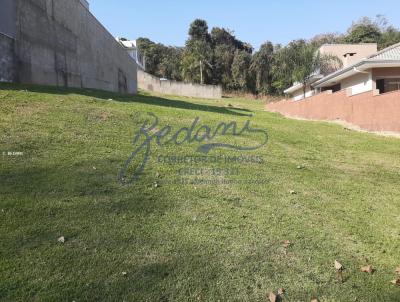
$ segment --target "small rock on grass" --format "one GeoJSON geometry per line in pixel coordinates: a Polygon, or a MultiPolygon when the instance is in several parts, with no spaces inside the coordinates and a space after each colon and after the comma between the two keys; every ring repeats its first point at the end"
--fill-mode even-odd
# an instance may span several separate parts
{"type": "Polygon", "coordinates": [[[59,243],[65,243],[65,241],[66,241],[64,236],[59,237],[57,240],[59,243]]]}

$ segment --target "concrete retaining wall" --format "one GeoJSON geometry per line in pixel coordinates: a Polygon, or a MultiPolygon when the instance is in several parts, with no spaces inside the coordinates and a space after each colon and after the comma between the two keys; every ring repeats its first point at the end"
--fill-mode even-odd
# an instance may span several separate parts
{"type": "Polygon", "coordinates": [[[16,81],[22,83],[51,85],[68,87],[89,88],[132,94],[137,92],[137,68],[136,64],[114,38],[97,20],[79,0],[14,0],[16,4],[16,29],[14,46],[15,56],[14,72],[16,81]]]}
{"type": "Polygon", "coordinates": [[[16,24],[15,20],[16,16],[16,1],[14,0],[0,0],[0,33],[1,33],[9,37],[15,37],[16,28],[16,24]]]}
{"type": "Polygon", "coordinates": [[[300,101],[286,100],[268,104],[266,108],[270,111],[277,112],[289,117],[293,117],[316,120],[341,120],[358,126],[362,129],[372,131],[387,131],[400,132],[400,91],[393,92],[380,95],[373,95],[372,91],[352,96],[347,96],[346,90],[335,93],[326,92],[300,101]]]}
{"type": "Polygon", "coordinates": [[[203,85],[195,84],[173,81],[161,81],[160,79],[141,70],[138,70],[138,87],[144,90],[157,92],[162,94],[184,96],[201,98],[218,99],[222,98],[222,86],[207,85],[203,85]]]}
{"type": "Polygon", "coordinates": [[[14,39],[0,33],[0,82],[14,82],[16,78],[15,72],[14,49],[14,39]]]}

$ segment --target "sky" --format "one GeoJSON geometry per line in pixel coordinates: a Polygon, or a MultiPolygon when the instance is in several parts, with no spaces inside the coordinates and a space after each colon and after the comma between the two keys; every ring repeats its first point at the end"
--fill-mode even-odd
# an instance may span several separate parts
{"type": "Polygon", "coordinates": [[[115,36],[133,39],[140,37],[146,37],[154,41],[173,46],[183,46],[187,38],[189,25],[194,19],[199,18],[206,20],[210,29],[215,26],[228,28],[234,31],[237,38],[245,42],[249,42],[257,49],[263,42],[268,41],[285,45],[292,40],[302,38],[309,39],[317,34],[331,32],[345,32],[352,23],[364,16],[374,17],[379,14],[385,16],[392,24],[400,29],[400,0],[339,0],[335,1],[315,0],[290,1],[286,0],[249,0],[245,1],[225,0],[153,0],[149,1],[119,0],[89,0],[91,11],[104,26],[115,36]]]}

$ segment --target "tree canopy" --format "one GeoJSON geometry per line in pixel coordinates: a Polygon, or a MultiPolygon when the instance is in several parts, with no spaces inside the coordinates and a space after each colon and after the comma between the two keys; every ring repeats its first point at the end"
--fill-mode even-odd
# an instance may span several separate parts
{"type": "Polygon", "coordinates": [[[215,27],[210,30],[206,21],[201,19],[194,20],[189,26],[188,37],[184,47],[173,47],[154,42],[146,38],[139,38],[137,42],[138,48],[146,57],[147,72],[157,76],[175,80],[197,83],[222,85],[225,90],[241,91],[259,94],[282,94],[284,90],[297,81],[303,84],[317,69],[323,73],[328,73],[342,67],[334,58],[320,55],[316,50],[322,45],[328,43],[377,43],[379,50],[400,42],[400,30],[390,25],[386,18],[378,15],[375,19],[365,17],[353,23],[345,34],[333,33],[322,33],[309,40],[295,40],[284,46],[267,41],[256,52],[250,44],[237,38],[232,30],[220,27],[215,27]]]}

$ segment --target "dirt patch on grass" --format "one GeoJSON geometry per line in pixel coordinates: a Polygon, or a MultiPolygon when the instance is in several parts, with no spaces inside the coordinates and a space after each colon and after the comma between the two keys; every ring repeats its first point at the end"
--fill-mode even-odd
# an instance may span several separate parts
{"type": "Polygon", "coordinates": [[[49,110],[49,106],[45,105],[47,104],[34,103],[32,104],[24,104],[20,105],[15,108],[14,113],[19,116],[32,116],[41,113],[46,112],[49,110]]]}
{"type": "MultiPolygon", "coordinates": [[[[96,123],[97,122],[105,122],[109,120],[112,116],[112,115],[109,111],[101,110],[83,110],[87,112],[86,113],[87,121],[96,123]]],[[[78,112],[80,111],[79,109],[78,112]]]]}

